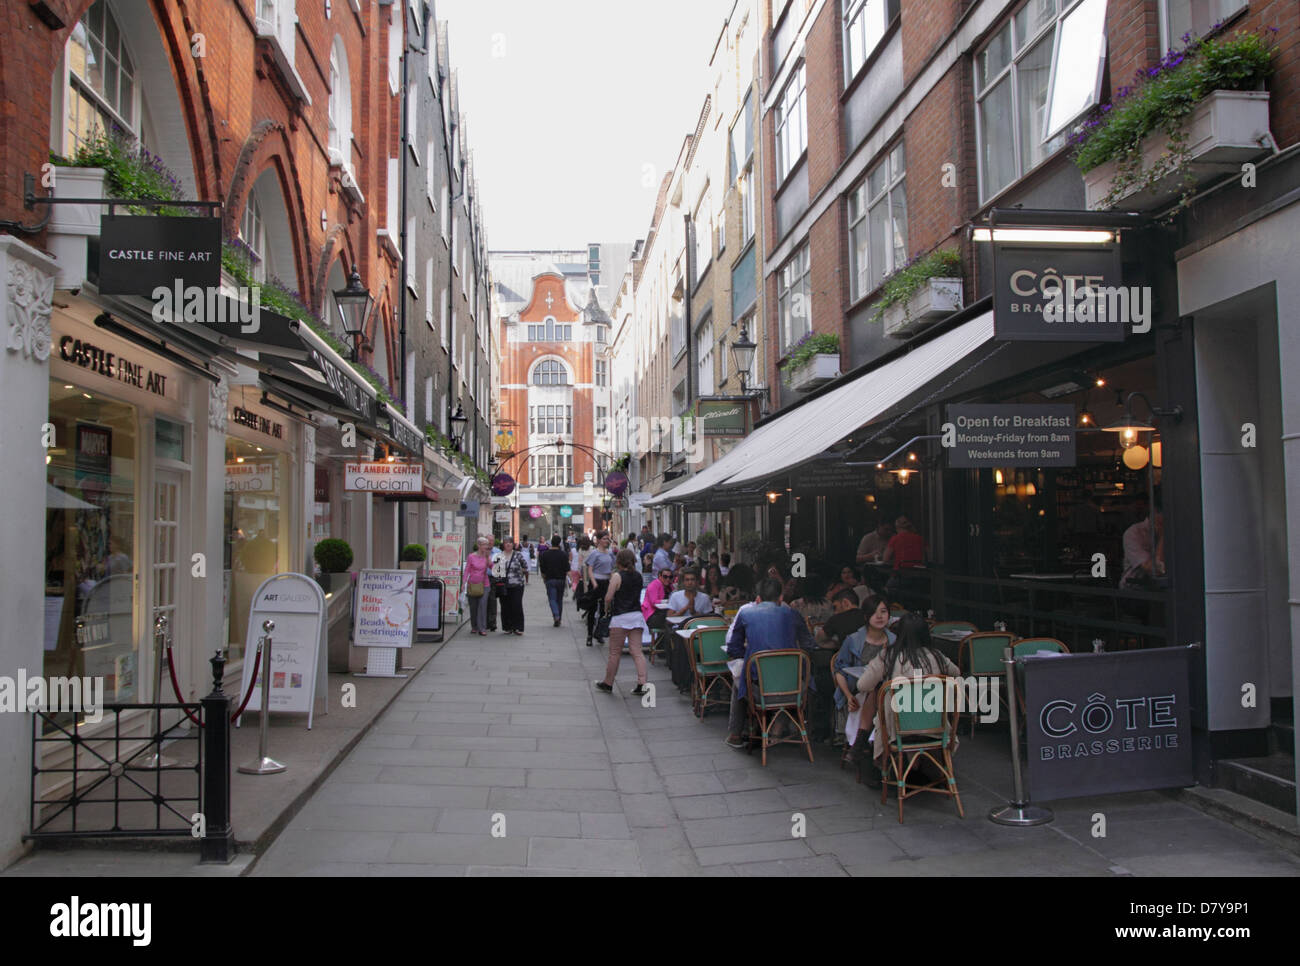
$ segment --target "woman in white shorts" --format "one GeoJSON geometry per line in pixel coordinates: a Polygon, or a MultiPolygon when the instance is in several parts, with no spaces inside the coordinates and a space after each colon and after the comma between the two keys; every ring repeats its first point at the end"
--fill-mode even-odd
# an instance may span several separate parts
{"type": "Polygon", "coordinates": [[[597,689],[607,693],[612,692],[625,639],[630,649],[636,670],[637,684],[631,693],[636,696],[646,693],[647,664],[641,648],[641,641],[649,639],[649,631],[641,611],[640,602],[642,578],[637,569],[637,556],[634,551],[624,548],[618,552],[615,562],[616,570],[611,576],[605,599],[605,608],[610,617],[608,645],[609,651],[605,680],[594,683],[597,689]]]}

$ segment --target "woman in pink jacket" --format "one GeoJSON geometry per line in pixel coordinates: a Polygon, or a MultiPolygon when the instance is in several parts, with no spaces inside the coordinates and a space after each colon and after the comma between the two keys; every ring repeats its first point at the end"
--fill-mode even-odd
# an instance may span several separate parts
{"type": "Polygon", "coordinates": [[[492,591],[489,578],[491,540],[485,537],[480,536],[477,541],[475,550],[466,559],[462,576],[463,585],[468,596],[472,633],[487,637],[486,626],[486,615],[488,595],[492,591]],[[476,589],[480,592],[477,595],[471,592],[476,589]]]}

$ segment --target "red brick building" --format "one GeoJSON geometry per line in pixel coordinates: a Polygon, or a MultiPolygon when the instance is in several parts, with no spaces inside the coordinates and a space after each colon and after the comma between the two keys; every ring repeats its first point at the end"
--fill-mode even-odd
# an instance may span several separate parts
{"type": "Polygon", "coordinates": [[[612,321],[600,299],[601,292],[612,292],[621,280],[633,246],[593,244],[585,251],[533,252],[493,252],[494,309],[499,327],[500,367],[497,447],[500,470],[515,478],[518,490],[499,509],[510,509],[509,533],[547,541],[555,533],[583,532],[602,528],[607,495],[602,484],[615,455],[611,450],[611,363],[612,321]]]}

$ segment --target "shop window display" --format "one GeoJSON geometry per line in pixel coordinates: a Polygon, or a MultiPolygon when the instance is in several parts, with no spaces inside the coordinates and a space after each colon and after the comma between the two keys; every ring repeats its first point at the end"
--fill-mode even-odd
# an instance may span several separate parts
{"type": "Polygon", "coordinates": [[[257,640],[246,640],[249,610],[258,586],[268,577],[288,570],[288,476],[285,456],[235,437],[226,437],[225,511],[224,515],[225,549],[223,566],[224,590],[225,639],[228,643],[227,660],[241,660],[250,644],[255,650],[257,640]]]}
{"type": "MultiPolygon", "coordinates": [[[[54,428],[54,444],[47,451],[44,673],[48,676],[102,676],[106,702],[140,701],[134,589],[137,575],[135,527],[136,473],[136,408],[112,401],[61,381],[51,381],[49,419],[54,428]]],[[[63,715],[71,725],[73,714],[63,715]]]]}

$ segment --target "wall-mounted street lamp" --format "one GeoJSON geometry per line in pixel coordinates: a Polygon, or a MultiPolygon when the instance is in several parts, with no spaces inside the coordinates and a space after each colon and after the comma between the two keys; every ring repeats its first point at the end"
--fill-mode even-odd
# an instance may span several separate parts
{"type": "Polygon", "coordinates": [[[747,327],[742,323],[739,335],[731,344],[730,349],[734,367],[740,381],[742,395],[748,395],[748,379],[754,359],[757,346],[748,336],[747,327]]]}
{"type": "Polygon", "coordinates": [[[449,418],[451,427],[450,436],[453,447],[457,452],[461,451],[465,431],[468,420],[464,413],[462,404],[458,402],[456,410],[449,418]]]}
{"type": "Polygon", "coordinates": [[[359,342],[374,305],[374,298],[363,284],[354,264],[346,288],[332,292],[343,330],[352,342],[352,362],[358,361],[359,342]]]}

